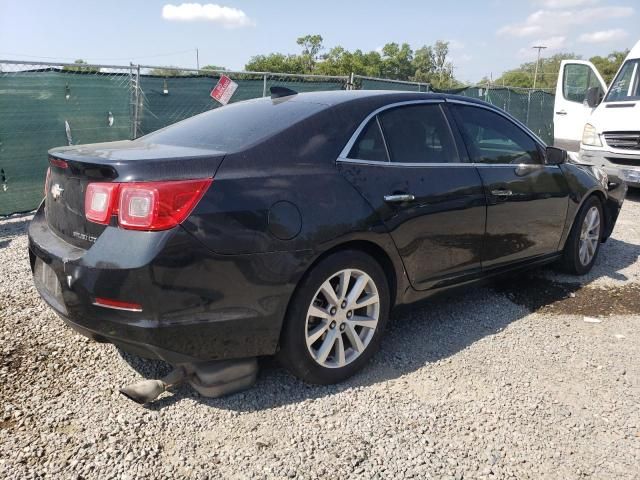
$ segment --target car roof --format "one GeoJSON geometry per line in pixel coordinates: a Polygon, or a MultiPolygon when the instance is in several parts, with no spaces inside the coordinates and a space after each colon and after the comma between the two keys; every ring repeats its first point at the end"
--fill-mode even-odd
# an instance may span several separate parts
{"type": "Polygon", "coordinates": [[[285,101],[289,100],[299,102],[319,103],[329,106],[333,106],[349,102],[353,102],[358,103],[358,100],[365,101],[373,99],[377,99],[389,104],[399,102],[417,100],[428,100],[439,99],[462,100],[466,102],[480,104],[494,108],[491,104],[475,98],[452,94],[429,92],[419,92],[388,90],[336,90],[334,91],[302,92],[288,97],[282,97],[281,100],[285,101]]]}

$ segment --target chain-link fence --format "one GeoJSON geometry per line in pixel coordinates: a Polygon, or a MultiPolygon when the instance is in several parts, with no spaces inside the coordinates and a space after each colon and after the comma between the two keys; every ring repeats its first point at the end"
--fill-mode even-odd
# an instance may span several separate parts
{"type": "MultiPolygon", "coordinates": [[[[48,161],[46,151],[55,146],[102,142],[135,138],[194,115],[221,106],[209,96],[223,73],[239,85],[230,102],[266,96],[272,86],[284,86],[299,92],[348,89],[391,90],[429,92],[429,84],[359,76],[321,76],[255,72],[218,71],[136,65],[124,66],[8,61],[0,60],[0,215],[32,210],[42,198],[42,187],[48,161]]],[[[480,86],[454,92],[483,99],[508,111],[528,125],[546,141],[552,140],[553,95],[540,91],[530,92],[511,89],[485,89],[480,86]]]]}

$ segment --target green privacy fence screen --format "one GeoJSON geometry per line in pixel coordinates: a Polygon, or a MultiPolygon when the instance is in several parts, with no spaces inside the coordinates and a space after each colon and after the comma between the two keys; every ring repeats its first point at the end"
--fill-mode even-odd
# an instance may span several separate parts
{"type": "MultiPolygon", "coordinates": [[[[221,72],[138,66],[78,65],[7,61],[0,60],[0,216],[33,210],[40,203],[47,164],[47,150],[56,146],[132,139],[220,105],[208,96],[220,78],[221,72]]],[[[261,72],[223,72],[239,84],[231,102],[266,96],[271,86],[285,86],[299,92],[348,89],[400,90],[421,92],[428,91],[428,84],[354,76],[349,77],[276,74],[261,72]]],[[[483,99],[508,111],[528,125],[547,142],[552,142],[553,95],[539,91],[532,92],[509,89],[487,89],[471,87],[455,93],[483,99]]]]}

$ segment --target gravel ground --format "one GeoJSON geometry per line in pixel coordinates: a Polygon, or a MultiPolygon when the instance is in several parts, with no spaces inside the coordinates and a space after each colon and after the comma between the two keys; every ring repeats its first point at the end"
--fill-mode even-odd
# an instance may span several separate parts
{"type": "Polygon", "coordinates": [[[640,194],[634,194],[625,204],[612,239],[603,248],[594,272],[581,279],[559,275],[548,269],[534,271],[491,286],[474,288],[394,314],[380,352],[365,370],[347,383],[327,388],[304,385],[270,362],[264,362],[257,385],[251,390],[222,399],[205,399],[186,387],[167,394],[149,408],[138,406],[117,393],[118,386],[166,372],[166,365],[120,353],[114,346],[92,343],[71,331],[40,301],[31,283],[24,234],[29,217],[0,220],[0,353],[0,478],[327,478],[640,478],[640,289],[640,194]],[[585,323],[583,315],[597,317],[601,323],[585,323]]]}

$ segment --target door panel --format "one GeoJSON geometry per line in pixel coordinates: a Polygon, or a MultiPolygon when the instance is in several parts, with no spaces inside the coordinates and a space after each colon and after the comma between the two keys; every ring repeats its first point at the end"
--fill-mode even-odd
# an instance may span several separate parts
{"type": "Polygon", "coordinates": [[[487,269],[534,256],[552,253],[557,251],[564,226],[568,205],[568,187],[559,167],[542,165],[477,165],[487,193],[488,207],[486,234],[482,256],[483,269],[487,269]]]}
{"type": "Polygon", "coordinates": [[[399,106],[391,106],[375,115],[363,129],[347,156],[340,163],[340,170],[370,204],[390,233],[403,260],[406,271],[414,288],[421,290],[454,282],[456,278],[465,275],[481,275],[480,255],[485,224],[486,202],[479,174],[472,164],[461,162],[459,151],[465,148],[457,132],[451,128],[440,101],[428,101],[399,106]]]}
{"type": "Polygon", "coordinates": [[[568,204],[568,186],[559,166],[545,165],[541,147],[526,130],[506,116],[492,109],[465,104],[452,103],[450,107],[467,146],[469,154],[481,177],[487,200],[486,234],[483,242],[482,261],[483,270],[541,255],[556,252],[564,227],[568,204]]]}
{"type": "Polygon", "coordinates": [[[590,87],[599,86],[604,94],[606,90],[606,84],[597,70],[591,62],[576,60],[565,60],[561,62],[554,104],[554,145],[572,152],[578,152],[584,127],[593,110],[584,101],[587,91],[590,87]]]}
{"type": "Polygon", "coordinates": [[[477,170],[471,164],[452,166],[404,166],[364,164],[341,162],[338,166],[345,176],[369,202],[389,231],[403,260],[409,278],[414,288],[421,290],[448,284],[463,275],[479,274],[481,267],[480,259],[485,226],[485,197],[477,170]],[[403,203],[388,203],[383,199],[386,194],[410,194],[415,197],[414,201],[403,203]]]}

